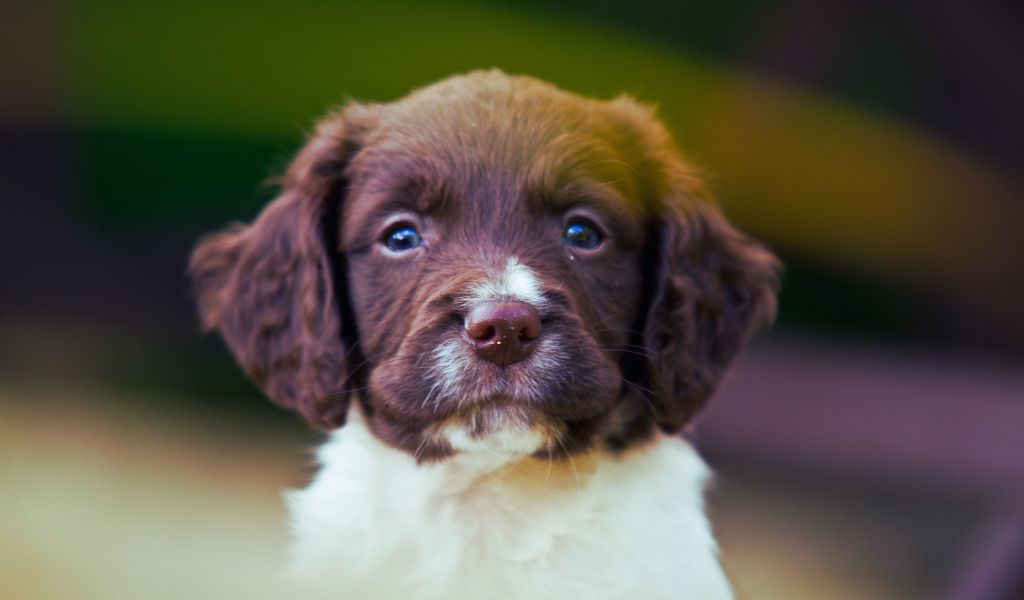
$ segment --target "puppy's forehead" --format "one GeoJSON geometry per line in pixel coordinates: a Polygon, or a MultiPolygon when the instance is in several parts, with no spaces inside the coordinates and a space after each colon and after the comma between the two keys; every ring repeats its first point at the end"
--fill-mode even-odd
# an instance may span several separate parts
{"type": "Polygon", "coordinates": [[[353,166],[354,176],[367,191],[388,193],[396,187],[456,185],[463,194],[476,186],[489,191],[498,188],[511,195],[536,197],[590,181],[626,198],[636,197],[637,158],[629,152],[630,141],[614,118],[610,103],[579,97],[530,79],[482,76],[459,79],[425,89],[383,108],[384,116],[353,166]]]}

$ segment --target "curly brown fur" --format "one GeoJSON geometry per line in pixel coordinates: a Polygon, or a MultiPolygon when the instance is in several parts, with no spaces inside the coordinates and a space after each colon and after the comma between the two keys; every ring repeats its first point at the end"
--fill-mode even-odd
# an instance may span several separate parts
{"type": "Polygon", "coordinates": [[[436,433],[443,423],[486,419],[497,414],[542,425],[556,441],[542,452],[558,455],[600,444],[620,448],[646,438],[655,425],[667,431],[681,430],[712,394],[725,368],[755,330],[774,316],[778,263],[768,251],[728,223],[651,109],[625,96],[609,102],[573,96],[541,81],[491,71],[450,78],[388,104],[351,104],[326,116],[283,177],[280,194],[251,225],[235,225],[200,242],[189,264],[204,325],[220,332],[240,364],[274,402],[295,409],[320,428],[343,424],[354,389],[375,434],[424,461],[447,457],[454,449],[436,433]],[[468,290],[505,268],[512,257],[536,276],[545,298],[539,311],[547,343],[532,358],[503,367],[476,359],[462,344],[468,290]],[[424,247],[399,259],[381,251],[382,233],[397,213],[423,231],[424,247]],[[580,252],[562,243],[566,215],[582,213],[608,233],[605,245],[594,252],[580,252]],[[452,352],[462,379],[442,382],[438,373],[442,352],[452,352]]]}

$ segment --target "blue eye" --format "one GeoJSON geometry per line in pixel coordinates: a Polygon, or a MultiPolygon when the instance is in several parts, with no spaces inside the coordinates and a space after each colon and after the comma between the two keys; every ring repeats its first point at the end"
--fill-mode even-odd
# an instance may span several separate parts
{"type": "Polygon", "coordinates": [[[576,222],[566,226],[563,235],[563,239],[566,244],[575,248],[586,250],[592,250],[598,247],[602,243],[603,239],[601,235],[595,227],[581,222],[576,222]]]}
{"type": "Polygon", "coordinates": [[[420,235],[415,228],[409,225],[401,225],[390,231],[385,237],[384,242],[389,251],[396,252],[405,252],[416,248],[422,245],[423,241],[420,235]]]}

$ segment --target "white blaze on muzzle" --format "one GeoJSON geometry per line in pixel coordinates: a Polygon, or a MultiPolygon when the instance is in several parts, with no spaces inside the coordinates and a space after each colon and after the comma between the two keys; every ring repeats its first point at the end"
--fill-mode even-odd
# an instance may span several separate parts
{"type": "Polygon", "coordinates": [[[533,270],[519,262],[516,257],[512,256],[507,259],[506,263],[502,269],[496,270],[472,287],[464,298],[462,303],[469,307],[482,302],[505,301],[519,301],[531,304],[536,310],[541,310],[547,302],[542,293],[540,283],[533,270]]]}

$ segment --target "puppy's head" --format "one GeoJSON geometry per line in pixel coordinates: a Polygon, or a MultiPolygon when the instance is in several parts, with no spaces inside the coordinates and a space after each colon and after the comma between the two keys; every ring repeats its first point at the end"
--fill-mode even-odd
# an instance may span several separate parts
{"type": "Polygon", "coordinates": [[[284,175],[281,193],[250,226],[234,226],[199,243],[190,268],[204,326],[218,329],[244,369],[276,403],[296,409],[314,424],[329,428],[341,425],[354,396],[377,437],[426,461],[461,452],[485,451],[511,455],[560,455],[602,444],[618,448],[645,437],[656,425],[669,432],[682,428],[712,393],[724,369],[755,328],[774,316],[777,262],[770,253],[727,223],[650,109],[626,98],[605,102],[582,98],[529,78],[482,72],[445,80],[388,105],[352,105],[326,117],[284,175]]]}

